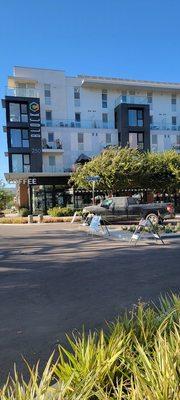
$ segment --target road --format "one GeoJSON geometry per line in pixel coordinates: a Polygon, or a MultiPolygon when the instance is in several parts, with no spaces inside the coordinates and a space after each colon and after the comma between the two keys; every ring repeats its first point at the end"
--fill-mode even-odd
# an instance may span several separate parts
{"type": "Polygon", "coordinates": [[[166,245],[156,245],[152,241],[150,245],[140,244],[135,248],[122,244],[118,242],[100,238],[90,238],[78,225],[65,224],[44,224],[17,226],[0,226],[0,384],[4,381],[9,371],[13,371],[13,363],[16,362],[19,370],[25,372],[21,354],[32,364],[40,358],[43,364],[58,343],[66,343],[65,334],[77,329],[81,330],[84,324],[87,330],[105,326],[105,320],[111,320],[125,309],[130,307],[141,298],[145,301],[151,300],[156,301],[159,295],[172,291],[177,292],[179,287],[180,275],[179,267],[180,261],[179,240],[166,241],[166,245]]]}

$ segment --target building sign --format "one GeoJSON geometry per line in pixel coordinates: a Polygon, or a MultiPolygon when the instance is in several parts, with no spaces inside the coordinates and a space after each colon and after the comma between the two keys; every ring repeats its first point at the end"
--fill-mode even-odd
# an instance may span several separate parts
{"type": "Polygon", "coordinates": [[[37,185],[37,179],[35,178],[28,178],[28,185],[37,185]]]}
{"type": "Polygon", "coordinates": [[[28,104],[29,114],[29,128],[30,138],[31,160],[31,171],[34,172],[41,172],[42,170],[42,153],[41,132],[41,126],[40,105],[40,99],[36,98],[35,99],[29,98],[28,104]]]}
{"type": "Polygon", "coordinates": [[[41,137],[39,136],[34,136],[34,134],[42,135],[41,134],[41,127],[40,110],[40,106],[39,99],[36,99],[36,100],[29,103],[29,123],[30,135],[33,134],[32,138],[33,137],[41,137]]]}

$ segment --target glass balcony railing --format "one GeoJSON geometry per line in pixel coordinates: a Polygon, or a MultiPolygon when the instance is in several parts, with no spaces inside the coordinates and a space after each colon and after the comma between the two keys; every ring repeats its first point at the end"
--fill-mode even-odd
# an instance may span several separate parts
{"type": "Polygon", "coordinates": [[[64,169],[57,166],[43,166],[43,172],[50,173],[60,173],[58,172],[63,173],[64,171],[64,169]]]}
{"type": "Polygon", "coordinates": [[[115,129],[113,120],[109,122],[105,122],[98,120],[87,120],[77,121],[69,119],[60,119],[56,120],[55,119],[51,120],[42,120],[42,126],[51,127],[58,127],[73,128],[77,128],[96,129],[115,129]]]}
{"type": "Polygon", "coordinates": [[[58,139],[52,142],[47,142],[47,141],[44,137],[42,140],[42,149],[45,150],[62,150],[63,148],[63,147],[62,143],[60,139],[58,139]]]}
{"type": "Polygon", "coordinates": [[[175,125],[161,121],[159,122],[154,122],[151,124],[150,125],[150,129],[153,130],[163,130],[176,131],[180,131],[180,125],[175,125]]]}
{"type": "Polygon", "coordinates": [[[148,102],[148,98],[143,96],[127,95],[122,95],[118,97],[115,101],[115,107],[119,105],[120,104],[124,103],[131,104],[140,104],[144,105],[149,104],[148,102]]]}
{"type": "Polygon", "coordinates": [[[24,97],[30,97],[39,98],[39,91],[37,89],[33,88],[21,88],[17,87],[13,88],[6,87],[5,90],[6,97],[7,96],[24,97]]]}

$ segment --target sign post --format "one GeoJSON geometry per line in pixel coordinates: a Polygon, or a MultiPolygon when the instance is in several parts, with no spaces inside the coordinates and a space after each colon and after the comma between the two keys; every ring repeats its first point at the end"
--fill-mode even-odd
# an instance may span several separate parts
{"type": "Polygon", "coordinates": [[[95,203],[95,182],[99,181],[100,180],[100,176],[96,175],[98,176],[89,176],[85,179],[89,182],[92,182],[92,192],[93,206],[95,203]]]}

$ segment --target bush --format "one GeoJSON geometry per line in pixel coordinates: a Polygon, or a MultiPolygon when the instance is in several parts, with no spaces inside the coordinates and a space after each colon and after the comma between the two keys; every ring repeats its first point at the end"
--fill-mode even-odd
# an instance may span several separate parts
{"type": "Polygon", "coordinates": [[[180,332],[179,328],[180,306],[180,298],[173,294],[171,298],[167,297],[161,298],[158,306],[149,304],[139,303],[134,309],[120,317],[108,326],[105,333],[104,330],[80,334],[79,332],[73,334],[73,339],[68,338],[69,344],[68,348],[59,347],[59,357],[55,365],[51,356],[40,379],[38,365],[32,369],[29,366],[29,380],[21,378],[16,371],[14,380],[9,379],[5,385],[0,391],[1,400],[44,399],[50,399],[73,400],[77,399],[90,400],[156,400],[164,399],[179,400],[179,354],[180,332]]]}
{"type": "Polygon", "coordinates": [[[30,215],[30,211],[26,208],[21,208],[19,212],[22,217],[28,217],[26,216],[30,215]]]}
{"type": "Polygon", "coordinates": [[[1,218],[0,219],[0,224],[24,224],[28,223],[28,222],[27,218],[21,217],[15,217],[11,218],[7,217],[3,217],[1,218]]]}
{"type": "Polygon", "coordinates": [[[70,209],[72,208],[62,207],[55,207],[48,210],[48,215],[49,215],[53,217],[58,217],[69,216],[73,216],[74,214],[74,210],[70,209]]]}

